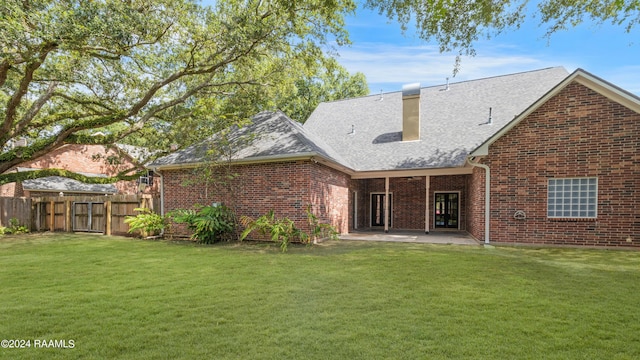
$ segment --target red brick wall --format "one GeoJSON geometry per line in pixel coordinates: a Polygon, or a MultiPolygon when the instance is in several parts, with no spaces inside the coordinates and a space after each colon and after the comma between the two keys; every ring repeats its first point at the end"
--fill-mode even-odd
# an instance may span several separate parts
{"type": "Polygon", "coordinates": [[[467,229],[470,234],[480,241],[484,241],[485,229],[485,179],[486,177],[484,169],[475,167],[472,174],[469,177],[469,188],[467,212],[468,218],[467,225],[467,229]]]}
{"type": "MultiPolygon", "coordinates": [[[[599,246],[629,246],[640,247],[640,161],[640,115],[577,83],[572,83],[548,101],[509,132],[490,146],[489,156],[483,161],[491,167],[491,241],[513,243],[578,245],[599,246]],[[547,219],[547,182],[549,178],[568,178],[573,177],[598,177],[598,194],[597,219],[578,221],[568,219],[558,220],[547,219]],[[512,216],[516,210],[526,211],[526,220],[516,220],[512,216]]],[[[474,186],[479,185],[479,181],[474,181],[474,186]]],[[[472,231],[477,234],[475,226],[472,231]]]]}
{"type": "Polygon", "coordinates": [[[393,192],[393,228],[398,229],[406,229],[425,230],[425,177],[415,178],[391,178],[389,182],[390,192],[393,192]]]}
{"type": "Polygon", "coordinates": [[[0,185],[0,197],[20,197],[24,196],[24,193],[21,184],[11,183],[3,185],[0,185]]]}
{"type": "MultiPolygon", "coordinates": [[[[309,204],[313,204],[312,209],[321,222],[330,222],[342,232],[347,232],[349,212],[349,177],[328,167],[308,161],[295,161],[233,166],[229,172],[237,175],[229,186],[212,184],[206,186],[196,180],[193,169],[163,171],[164,181],[164,206],[165,212],[177,209],[185,209],[192,208],[194,204],[208,205],[214,202],[221,202],[234,209],[238,216],[244,215],[256,218],[274,209],[277,218],[287,217],[295,222],[300,229],[309,230],[305,210],[309,204]]],[[[177,235],[186,235],[185,229],[176,228],[177,235]]]]}
{"type": "Polygon", "coordinates": [[[312,211],[318,217],[321,222],[329,223],[335,226],[340,233],[348,233],[350,228],[350,217],[353,215],[351,210],[352,205],[351,192],[349,188],[351,180],[349,176],[334,169],[318,164],[313,164],[311,170],[310,186],[311,184],[309,204],[313,204],[312,211]]]}

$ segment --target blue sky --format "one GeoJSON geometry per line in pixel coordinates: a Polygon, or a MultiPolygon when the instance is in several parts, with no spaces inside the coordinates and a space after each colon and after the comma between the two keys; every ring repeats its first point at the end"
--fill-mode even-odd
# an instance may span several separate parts
{"type": "MultiPolygon", "coordinates": [[[[570,72],[581,68],[640,97],[640,26],[630,33],[626,33],[623,27],[606,24],[600,26],[585,24],[554,34],[549,41],[543,38],[546,28],[538,26],[538,20],[528,15],[527,22],[518,30],[508,31],[490,40],[479,41],[475,45],[476,57],[464,57],[458,74],[452,78],[455,54],[440,54],[436,43],[421,40],[411,28],[403,35],[399,24],[391,21],[376,12],[359,8],[355,16],[346,17],[346,26],[353,44],[349,47],[338,48],[338,61],[352,73],[361,72],[366,75],[371,93],[399,91],[403,84],[420,82],[422,86],[442,85],[448,76],[451,82],[457,82],[557,66],[561,66],[570,72]]],[[[216,0],[201,0],[204,5],[212,4],[216,0]]]]}
{"type": "Polygon", "coordinates": [[[455,54],[441,54],[435,41],[427,42],[419,38],[411,28],[403,35],[398,24],[369,10],[358,9],[357,14],[346,19],[347,26],[353,45],[338,49],[340,63],[351,72],[361,72],[366,75],[371,93],[385,92],[401,90],[403,84],[420,82],[422,86],[439,85],[445,83],[447,77],[453,82],[475,79],[563,65],[570,73],[577,68],[581,68],[640,97],[640,27],[627,34],[622,26],[585,24],[554,34],[549,41],[543,38],[546,28],[539,26],[536,19],[530,19],[521,29],[506,32],[493,39],[475,43],[476,57],[463,57],[460,72],[453,79],[452,74],[455,54]]]}

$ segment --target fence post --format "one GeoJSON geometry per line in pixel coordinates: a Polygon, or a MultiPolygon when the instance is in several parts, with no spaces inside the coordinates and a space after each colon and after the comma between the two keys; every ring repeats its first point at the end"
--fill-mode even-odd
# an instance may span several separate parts
{"type": "Polygon", "coordinates": [[[39,232],[41,228],[40,219],[40,202],[36,199],[32,199],[32,217],[35,216],[34,220],[35,230],[39,232]]]}
{"type": "Polygon", "coordinates": [[[50,210],[49,227],[49,231],[54,232],[55,228],[55,202],[56,201],[52,200],[50,202],[50,210]]]}
{"type": "Polygon", "coordinates": [[[107,200],[105,203],[105,208],[106,206],[105,213],[106,219],[105,224],[106,228],[105,231],[105,235],[106,235],[110,236],[112,231],[112,204],[111,200],[107,200]]]}
{"type": "Polygon", "coordinates": [[[66,199],[65,204],[65,231],[68,232],[72,232],[72,228],[73,228],[72,224],[71,207],[71,201],[66,199]]]}

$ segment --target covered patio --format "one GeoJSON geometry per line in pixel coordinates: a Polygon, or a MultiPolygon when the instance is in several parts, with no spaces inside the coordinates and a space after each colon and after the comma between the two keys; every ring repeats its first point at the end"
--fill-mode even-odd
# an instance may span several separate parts
{"type": "Polygon", "coordinates": [[[359,231],[341,235],[338,237],[342,240],[363,241],[398,242],[415,243],[445,244],[458,245],[480,245],[481,243],[473,238],[470,234],[465,231],[431,231],[428,235],[421,231],[392,231],[387,233],[379,231],[359,231]]]}

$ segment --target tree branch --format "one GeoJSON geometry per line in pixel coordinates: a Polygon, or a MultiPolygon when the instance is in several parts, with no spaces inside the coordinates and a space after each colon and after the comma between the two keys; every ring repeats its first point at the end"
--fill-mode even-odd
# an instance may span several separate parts
{"type": "MultiPolygon", "coordinates": [[[[126,181],[135,180],[146,173],[145,169],[139,171],[134,174],[125,175],[122,172],[113,177],[95,177],[83,175],[72,171],[61,169],[43,169],[41,170],[36,170],[20,172],[13,172],[2,174],[0,174],[0,185],[34,179],[52,176],[58,176],[72,179],[89,184],[110,184],[124,180],[126,181]]],[[[128,172],[134,170],[134,168],[126,171],[128,172]]]]}
{"type": "Polygon", "coordinates": [[[49,43],[42,46],[40,55],[26,66],[24,74],[19,86],[13,95],[8,101],[2,128],[0,130],[0,139],[0,143],[4,144],[8,138],[7,135],[10,131],[17,113],[17,109],[24,96],[27,92],[33,78],[34,73],[42,64],[50,52],[58,46],[52,43],[49,43]]]}
{"type": "Polygon", "coordinates": [[[56,87],[58,83],[52,82],[49,86],[45,94],[41,96],[33,103],[31,107],[10,133],[8,137],[12,138],[22,133],[22,132],[31,122],[40,110],[53,95],[56,87]]]}
{"type": "Polygon", "coordinates": [[[8,75],[8,72],[11,66],[7,58],[1,63],[0,64],[0,87],[4,86],[5,83],[8,75]]]}

